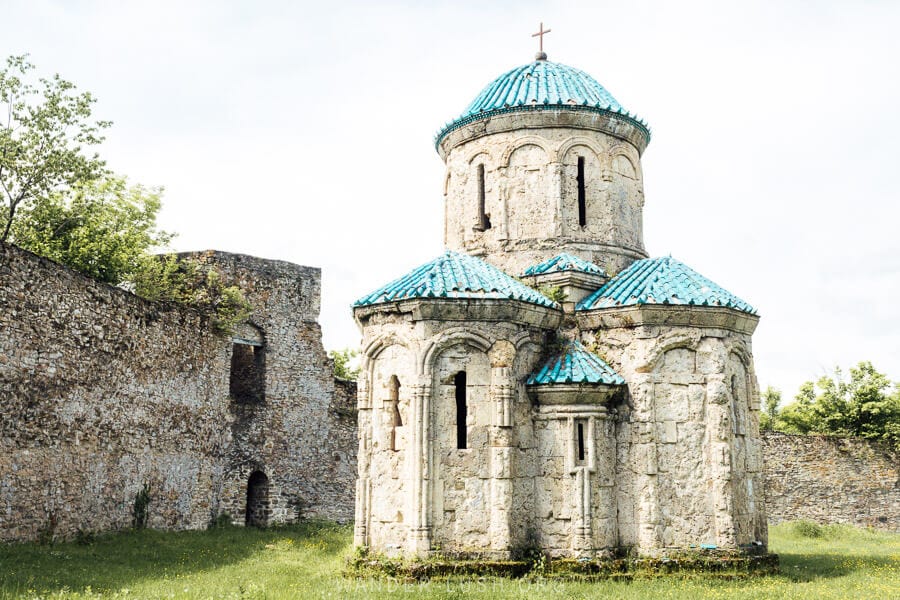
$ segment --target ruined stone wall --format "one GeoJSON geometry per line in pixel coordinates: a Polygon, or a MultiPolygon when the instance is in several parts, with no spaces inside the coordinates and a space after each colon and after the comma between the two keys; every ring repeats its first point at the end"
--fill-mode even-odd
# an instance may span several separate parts
{"type": "Polygon", "coordinates": [[[229,345],[211,332],[203,314],[166,304],[147,302],[125,291],[105,285],[12,246],[0,245],[0,454],[0,540],[32,539],[42,534],[70,535],[79,529],[94,531],[130,527],[135,499],[145,484],[152,496],[148,525],[163,528],[200,528],[208,522],[224,472],[221,457],[230,442],[227,410],[229,345]]]}
{"type": "Polygon", "coordinates": [[[823,436],[805,436],[766,432],[762,437],[765,463],[766,506],[770,523],[802,519],[806,519],[821,523],[846,523],[896,531],[900,531],[900,455],[881,444],[858,438],[842,438],[823,436]]]}
{"type": "Polygon", "coordinates": [[[9,245],[0,246],[0,540],[28,540],[44,535],[69,536],[79,530],[98,531],[130,527],[135,500],[145,485],[150,493],[148,526],[174,529],[203,527],[224,510],[238,523],[244,523],[249,478],[254,471],[263,471],[269,481],[265,513],[270,523],[311,515],[347,520],[352,516],[352,487],[355,465],[353,415],[336,399],[330,365],[322,347],[318,324],[319,270],[223,253],[203,254],[244,287],[253,306],[252,326],[265,342],[265,396],[257,403],[241,403],[229,398],[232,340],[214,333],[206,316],[191,309],[143,300],[121,289],[101,284],[52,262],[9,245]]]}

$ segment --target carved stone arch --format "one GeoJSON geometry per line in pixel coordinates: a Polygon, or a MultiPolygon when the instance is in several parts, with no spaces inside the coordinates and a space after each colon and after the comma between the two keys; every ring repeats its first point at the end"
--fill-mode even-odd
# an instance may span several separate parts
{"type": "Polygon", "coordinates": [[[517,352],[521,351],[524,347],[524,346],[530,342],[540,348],[540,344],[532,340],[532,334],[527,331],[521,331],[515,335],[508,338],[515,348],[517,352]]]}
{"type": "Polygon", "coordinates": [[[560,161],[564,160],[569,151],[578,146],[584,146],[590,149],[596,157],[601,166],[605,166],[604,161],[606,153],[594,140],[585,136],[576,136],[567,139],[560,144],[556,151],[556,159],[560,161]]]}
{"type": "Polygon", "coordinates": [[[389,347],[395,345],[399,345],[404,347],[411,352],[411,345],[408,340],[392,332],[377,337],[371,341],[362,349],[362,355],[364,359],[373,360],[384,350],[389,347]]]}
{"type": "Polygon", "coordinates": [[[680,348],[686,348],[696,352],[701,338],[700,331],[688,333],[678,332],[672,332],[665,334],[659,338],[656,345],[648,358],[642,363],[637,366],[636,372],[641,373],[650,373],[654,371],[658,365],[659,361],[663,358],[668,351],[680,348]]]}
{"type": "Polygon", "coordinates": [[[741,364],[744,370],[746,379],[746,387],[748,395],[748,401],[751,407],[758,407],[759,401],[759,391],[753,362],[751,353],[744,342],[733,338],[729,338],[725,345],[727,356],[734,355],[741,364]]]}
{"type": "Polygon", "coordinates": [[[486,353],[490,350],[493,342],[486,337],[462,327],[454,327],[443,332],[434,338],[422,354],[418,365],[420,374],[430,375],[433,370],[434,363],[441,350],[457,344],[468,344],[486,353]]]}
{"type": "Polygon", "coordinates": [[[510,159],[513,153],[520,148],[530,145],[538,146],[544,151],[547,157],[548,163],[558,162],[558,158],[557,154],[553,149],[549,148],[546,140],[538,136],[528,135],[516,139],[515,143],[507,147],[502,154],[500,162],[498,166],[502,168],[508,168],[510,159]]]}
{"type": "Polygon", "coordinates": [[[465,163],[471,167],[477,160],[480,157],[484,157],[482,162],[486,165],[486,170],[490,170],[496,162],[488,149],[480,148],[469,154],[465,163]]]}
{"type": "Polygon", "coordinates": [[[618,144],[609,149],[608,156],[608,164],[610,169],[627,177],[637,180],[641,179],[640,164],[640,160],[636,161],[631,157],[626,145],[618,144]],[[616,159],[620,157],[624,158],[628,163],[634,175],[633,176],[622,173],[616,169],[616,159]]]}

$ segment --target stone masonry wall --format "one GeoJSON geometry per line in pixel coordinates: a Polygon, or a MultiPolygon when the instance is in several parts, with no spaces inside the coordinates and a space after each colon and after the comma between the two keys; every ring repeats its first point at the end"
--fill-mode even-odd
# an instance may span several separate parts
{"type": "Polygon", "coordinates": [[[340,409],[318,325],[319,269],[209,251],[202,256],[244,287],[255,310],[250,320],[265,342],[265,397],[256,405],[241,404],[228,396],[233,340],[214,333],[206,315],[184,307],[145,301],[123,290],[102,284],[13,246],[0,246],[0,542],[51,536],[69,537],[79,530],[100,531],[130,527],[135,499],[146,485],[150,494],[148,526],[159,528],[201,528],[222,511],[238,523],[244,523],[249,476],[258,469],[268,477],[268,522],[283,522],[310,514],[347,521],[352,515],[355,428],[352,414],[340,409]]]}
{"type": "Polygon", "coordinates": [[[896,531],[900,531],[900,456],[879,444],[864,439],[790,435],[767,431],[763,436],[765,467],[766,505],[770,523],[802,519],[806,519],[822,523],[846,523],[896,531]]]}

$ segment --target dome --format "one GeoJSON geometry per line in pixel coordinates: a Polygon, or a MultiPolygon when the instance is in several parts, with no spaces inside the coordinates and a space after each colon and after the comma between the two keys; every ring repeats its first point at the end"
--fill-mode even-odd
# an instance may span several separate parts
{"type": "Polygon", "coordinates": [[[621,115],[631,122],[649,138],[649,130],[646,123],[624,109],[614,97],[599,83],[584,71],[565,65],[544,60],[537,60],[513,69],[501,75],[482,90],[461,115],[443,127],[436,137],[436,145],[450,132],[471,122],[497,114],[521,111],[564,108],[621,115]]]}

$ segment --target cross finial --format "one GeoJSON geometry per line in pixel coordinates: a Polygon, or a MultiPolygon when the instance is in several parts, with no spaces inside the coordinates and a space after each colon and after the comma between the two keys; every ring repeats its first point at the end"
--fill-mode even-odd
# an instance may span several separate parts
{"type": "Polygon", "coordinates": [[[550,32],[552,30],[548,29],[544,30],[542,21],[539,28],[539,32],[532,34],[532,37],[539,37],[539,51],[536,56],[536,60],[546,60],[547,56],[543,49],[543,35],[550,32]]]}

